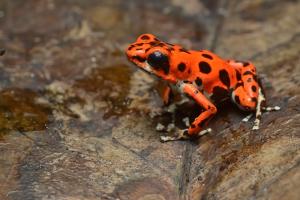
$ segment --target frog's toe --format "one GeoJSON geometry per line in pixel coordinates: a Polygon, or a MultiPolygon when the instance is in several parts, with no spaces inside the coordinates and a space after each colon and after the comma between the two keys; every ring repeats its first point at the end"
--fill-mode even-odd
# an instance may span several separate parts
{"type": "Polygon", "coordinates": [[[199,137],[211,132],[212,132],[212,129],[211,128],[207,128],[207,129],[200,131],[197,136],[199,137]]]}
{"type": "Polygon", "coordinates": [[[160,137],[161,141],[162,142],[175,141],[179,140],[183,140],[190,139],[190,137],[188,135],[188,130],[186,129],[182,129],[184,130],[178,130],[176,131],[178,134],[174,136],[162,136],[160,137]]]}
{"type": "Polygon", "coordinates": [[[243,117],[242,122],[248,122],[253,115],[253,113],[250,114],[244,118],[243,117]]]}
{"type": "Polygon", "coordinates": [[[263,107],[261,108],[262,110],[267,112],[274,111],[279,111],[281,108],[279,106],[275,106],[273,107],[263,107]]]}

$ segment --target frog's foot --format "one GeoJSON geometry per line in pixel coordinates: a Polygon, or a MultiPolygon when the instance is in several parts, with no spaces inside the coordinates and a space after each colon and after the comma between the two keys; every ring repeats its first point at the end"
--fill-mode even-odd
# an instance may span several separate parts
{"type": "Polygon", "coordinates": [[[243,117],[242,122],[248,122],[253,115],[253,113],[250,114],[244,118],[243,117]]]}
{"type": "Polygon", "coordinates": [[[262,109],[262,111],[268,112],[273,111],[277,111],[281,109],[279,106],[276,106],[272,107],[264,107],[260,108],[262,109]]]}
{"type": "Polygon", "coordinates": [[[210,128],[203,130],[198,133],[199,134],[194,135],[191,137],[188,133],[188,129],[178,130],[178,135],[174,136],[161,136],[160,138],[162,143],[163,142],[173,141],[182,140],[186,140],[196,137],[194,136],[199,137],[211,132],[213,130],[210,128]]]}
{"type": "Polygon", "coordinates": [[[178,135],[174,136],[161,136],[160,138],[162,143],[163,142],[173,141],[182,140],[186,140],[191,138],[188,135],[188,130],[186,129],[182,129],[184,130],[180,130],[176,131],[178,132],[178,135]]]}
{"type": "Polygon", "coordinates": [[[265,101],[265,98],[260,88],[259,89],[259,93],[257,103],[255,116],[254,125],[252,128],[252,130],[258,130],[259,128],[260,122],[262,111],[266,111],[267,112],[272,111],[276,111],[280,110],[280,107],[279,106],[269,107],[265,107],[261,106],[261,103],[265,101]]]}
{"type": "MultiPolygon", "coordinates": [[[[262,107],[261,110],[265,112],[276,111],[277,111],[281,109],[279,106],[276,106],[272,107],[262,107]]],[[[244,118],[243,117],[242,122],[247,122],[253,117],[253,113],[250,114],[244,118]]]]}
{"type": "Polygon", "coordinates": [[[208,129],[205,129],[201,131],[197,134],[197,137],[199,137],[211,132],[212,132],[212,129],[210,128],[206,128],[208,129]]]}

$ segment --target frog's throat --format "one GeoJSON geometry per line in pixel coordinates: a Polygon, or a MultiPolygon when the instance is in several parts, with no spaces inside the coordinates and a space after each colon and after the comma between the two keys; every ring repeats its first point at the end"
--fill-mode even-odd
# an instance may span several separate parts
{"type": "Polygon", "coordinates": [[[144,70],[152,74],[154,74],[154,73],[151,67],[147,61],[145,61],[145,64],[143,68],[144,70]]]}
{"type": "Polygon", "coordinates": [[[178,80],[174,79],[174,77],[167,75],[163,75],[165,76],[160,75],[160,74],[153,70],[149,63],[146,61],[145,60],[145,65],[142,67],[141,68],[145,71],[152,75],[153,75],[158,78],[163,80],[166,81],[173,83],[176,83],[177,81],[178,80]]]}

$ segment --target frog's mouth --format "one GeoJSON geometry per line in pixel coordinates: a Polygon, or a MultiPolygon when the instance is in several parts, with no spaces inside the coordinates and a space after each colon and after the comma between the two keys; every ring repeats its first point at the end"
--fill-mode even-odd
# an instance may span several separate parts
{"type": "Polygon", "coordinates": [[[156,73],[154,73],[156,72],[152,70],[152,68],[146,60],[145,62],[141,63],[133,62],[137,67],[138,65],[138,68],[150,75],[156,78],[157,79],[163,80],[167,80],[173,83],[177,83],[175,82],[177,81],[169,78],[167,79],[166,77],[162,77],[162,76],[156,73]]]}
{"type": "Polygon", "coordinates": [[[129,57],[128,55],[128,59],[131,63],[133,65],[136,67],[136,66],[140,69],[149,74],[153,74],[153,73],[150,66],[147,62],[146,60],[142,60],[142,59],[135,57],[137,56],[129,57]]]}
{"type": "Polygon", "coordinates": [[[153,75],[153,72],[151,67],[147,62],[146,60],[145,62],[141,63],[139,64],[141,65],[137,64],[139,67],[141,69],[147,73],[153,75]]]}
{"type": "Polygon", "coordinates": [[[150,75],[152,75],[154,74],[150,72],[143,68],[140,68],[140,69],[150,75]]]}

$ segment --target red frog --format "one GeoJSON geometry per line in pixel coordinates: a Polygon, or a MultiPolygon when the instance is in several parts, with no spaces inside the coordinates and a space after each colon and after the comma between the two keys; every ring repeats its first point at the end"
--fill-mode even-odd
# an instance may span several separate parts
{"type": "MultiPolygon", "coordinates": [[[[279,106],[271,107],[267,107],[261,106],[265,99],[257,80],[257,74],[255,66],[249,62],[230,60],[225,60],[213,53],[207,50],[200,50],[198,51],[185,49],[181,46],[168,43],[161,41],[151,34],[142,34],[137,40],[128,47],[126,53],[129,60],[143,70],[160,78],[168,82],[170,85],[174,84],[180,93],[183,93],[195,100],[204,110],[190,125],[188,129],[183,130],[179,130],[178,134],[174,137],[166,136],[161,137],[162,141],[185,139],[205,134],[211,131],[211,128],[203,130],[203,128],[207,123],[217,112],[216,105],[222,101],[229,98],[241,109],[246,111],[255,112],[255,118],[253,130],[258,130],[262,111],[280,110],[279,106]]],[[[169,97],[172,90],[168,85],[164,91],[163,100],[166,105],[169,101],[169,97]]],[[[243,119],[248,122],[252,114],[243,119]]]]}

